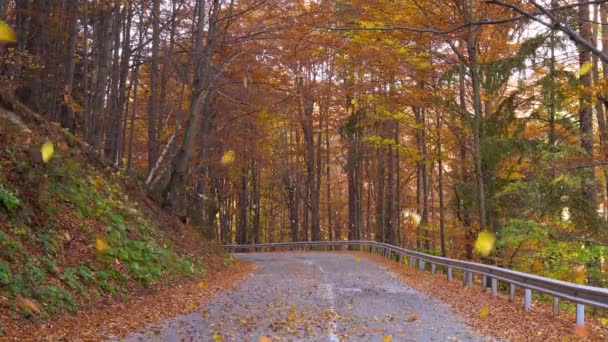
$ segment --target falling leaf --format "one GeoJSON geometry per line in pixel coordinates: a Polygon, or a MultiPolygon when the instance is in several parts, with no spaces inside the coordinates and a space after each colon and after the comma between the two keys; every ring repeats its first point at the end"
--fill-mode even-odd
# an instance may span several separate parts
{"type": "Polygon", "coordinates": [[[387,335],[383,337],[382,341],[385,342],[392,342],[392,335],[387,335]]]}
{"type": "Polygon", "coordinates": [[[483,256],[487,256],[493,251],[495,243],[496,237],[493,233],[486,230],[480,232],[474,246],[475,251],[483,256]]]}
{"type": "Polygon", "coordinates": [[[481,309],[479,315],[482,319],[486,317],[489,313],[490,309],[489,305],[487,305],[481,309]]]}
{"type": "Polygon", "coordinates": [[[590,332],[589,328],[582,326],[577,326],[575,329],[575,335],[580,338],[587,338],[590,336],[590,332]]]}
{"type": "Polygon", "coordinates": [[[348,306],[348,310],[351,311],[353,310],[352,306],[350,303],[348,306]]]}
{"type": "Polygon", "coordinates": [[[106,239],[100,237],[96,237],[96,250],[99,254],[103,254],[107,252],[109,246],[107,240],[104,240],[106,239]]]}
{"type": "Polygon", "coordinates": [[[592,66],[593,64],[591,62],[587,62],[581,66],[579,70],[579,76],[583,76],[587,74],[592,70],[592,66]]]}
{"type": "Polygon", "coordinates": [[[260,336],[258,340],[258,342],[272,342],[272,339],[268,337],[264,336],[260,336]]]}
{"type": "Polygon", "coordinates": [[[229,164],[233,162],[235,157],[235,152],[232,150],[228,150],[230,151],[225,152],[221,159],[221,163],[225,165],[229,164]]]}
{"type": "Polygon", "coordinates": [[[16,42],[16,36],[12,28],[7,24],[4,21],[0,20],[0,46],[5,44],[14,43],[16,42]]]}
{"type": "Polygon", "coordinates": [[[356,257],[355,261],[358,263],[359,263],[361,259],[359,258],[361,257],[356,257]]]}
{"type": "Polygon", "coordinates": [[[54,154],[54,146],[51,142],[47,142],[42,145],[40,152],[41,151],[42,158],[43,162],[47,163],[53,156],[54,154]]]}
{"type": "Polygon", "coordinates": [[[19,301],[19,305],[23,311],[31,313],[40,314],[41,310],[38,307],[32,300],[25,298],[20,298],[19,301]]]}

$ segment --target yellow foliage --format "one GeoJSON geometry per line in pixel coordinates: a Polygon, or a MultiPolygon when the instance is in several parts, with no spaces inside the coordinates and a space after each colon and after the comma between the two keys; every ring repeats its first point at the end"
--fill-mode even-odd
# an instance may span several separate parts
{"type": "Polygon", "coordinates": [[[53,157],[54,153],[54,146],[51,142],[47,142],[42,145],[40,152],[41,151],[42,158],[43,162],[47,163],[53,157]]]}
{"type": "Polygon", "coordinates": [[[488,256],[494,249],[496,237],[494,233],[485,230],[485,231],[480,232],[474,246],[475,251],[483,256],[488,256]]]}
{"type": "Polygon", "coordinates": [[[392,335],[387,335],[383,337],[382,341],[385,342],[392,342],[392,335]]]}

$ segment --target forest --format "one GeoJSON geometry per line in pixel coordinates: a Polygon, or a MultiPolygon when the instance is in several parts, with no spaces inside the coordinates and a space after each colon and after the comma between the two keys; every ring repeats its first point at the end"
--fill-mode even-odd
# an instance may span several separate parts
{"type": "Polygon", "coordinates": [[[475,260],[558,279],[604,287],[608,284],[608,1],[604,0],[343,0],[0,0],[0,92],[14,97],[84,144],[115,172],[138,181],[150,198],[211,241],[226,243],[335,240],[375,240],[437,255],[475,260]],[[496,236],[496,248],[488,255],[480,255],[473,247],[480,233],[496,236]]]}

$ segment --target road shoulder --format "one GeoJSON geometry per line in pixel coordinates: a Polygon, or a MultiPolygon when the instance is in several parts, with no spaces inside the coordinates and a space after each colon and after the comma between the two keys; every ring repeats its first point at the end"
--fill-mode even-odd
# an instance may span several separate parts
{"type": "Polygon", "coordinates": [[[507,294],[499,293],[497,298],[492,298],[489,289],[485,293],[481,291],[481,284],[478,279],[473,288],[465,288],[455,275],[453,281],[448,282],[446,276],[440,272],[434,275],[430,272],[418,270],[385,258],[379,255],[362,252],[341,252],[355,255],[372,261],[396,275],[400,281],[434,298],[442,301],[449,305],[457,314],[466,319],[466,323],[483,336],[493,336],[499,339],[505,339],[513,341],[578,341],[582,340],[597,341],[608,341],[608,325],[603,324],[599,319],[592,317],[586,317],[587,330],[583,331],[576,331],[574,313],[563,310],[557,318],[553,316],[551,307],[536,301],[530,311],[525,311],[523,307],[523,296],[519,294],[513,302],[509,302],[507,294]]]}

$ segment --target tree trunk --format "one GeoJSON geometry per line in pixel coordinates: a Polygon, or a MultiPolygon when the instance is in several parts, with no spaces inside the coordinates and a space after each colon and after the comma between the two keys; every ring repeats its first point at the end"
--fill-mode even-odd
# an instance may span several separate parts
{"type": "MultiPolygon", "coordinates": [[[[581,145],[587,156],[590,165],[593,160],[593,132],[592,99],[589,91],[592,86],[592,73],[586,73],[580,76],[580,81],[583,88],[580,97],[580,107],[579,111],[580,133],[581,145]]],[[[589,223],[593,223],[595,216],[597,205],[596,181],[593,167],[584,169],[585,176],[583,178],[583,196],[586,203],[583,209],[587,212],[589,223]]],[[[592,33],[590,20],[589,5],[579,6],[578,18],[579,26],[579,32],[582,38],[591,41],[592,37],[592,33]]],[[[592,62],[590,51],[584,47],[579,45],[579,65],[581,68],[592,62]]]]}

